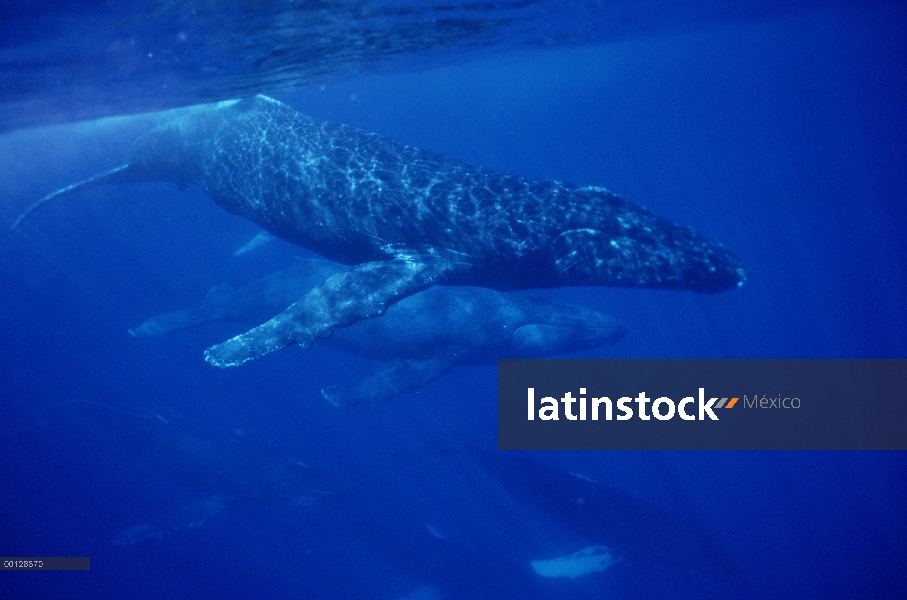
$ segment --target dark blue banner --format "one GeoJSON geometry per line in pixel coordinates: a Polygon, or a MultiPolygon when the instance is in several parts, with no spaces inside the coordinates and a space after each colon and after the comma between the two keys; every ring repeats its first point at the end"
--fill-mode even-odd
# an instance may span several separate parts
{"type": "Polygon", "coordinates": [[[722,450],[817,449],[832,450],[907,449],[907,360],[500,360],[499,369],[499,448],[503,450],[602,449],[626,450],[709,449],[722,450]]]}

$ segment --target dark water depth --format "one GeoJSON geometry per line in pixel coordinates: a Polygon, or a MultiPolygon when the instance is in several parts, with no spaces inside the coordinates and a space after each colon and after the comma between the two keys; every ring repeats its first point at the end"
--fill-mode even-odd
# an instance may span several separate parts
{"type": "MultiPolygon", "coordinates": [[[[202,350],[248,328],[243,324],[219,323],[155,338],[133,339],[126,332],[151,316],[198,303],[216,284],[239,286],[289,265],[307,252],[278,240],[240,257],[233,253],[260,230],[222,210],[196,189],[160,184],[101,187],[45,207],[15,231],[0,233],[0,555],[92,556],[90,572],[0,573],[0,596],[14,598],[602,598],[907,598],[907,456],[900,452],[705,452],[496,453],[496,374],[493,366],[458,368],[414,394],[377,406],[337,408],[322,400],[320,388],[367,375],[380,364],[318,347],[288,349],[232,370],[206,365],[202,350]],[[618,561],[603,573],[549,581],[532,572],[530,561],[563,557],[593,545],[612,546],[618,561]],[[304,462],[305,491],[286,494],[267,475],[304,462]],[[575,509],[579,500],[605,508],[592,514],[575,509]]],[[[4,20],[4,73],[13,73],[10,50],[33,44],[30,81],[4,77],[0,94],[3,118],[3,128],[170,106],[242,91],[269,91],[302,113],[354,126],[466,161],[526,176],[606,187],[661,215],[723,242],[748,265],[746,286],[720,294],[605,288],[565,288],[531,293],[612,314],[630,329],[622,342],[581,356],[683,358],[906,358],[907,136],[903,7],[889,3],[720,15],[679,27],[662,25],[665,6],[638,4],[617,37],[596,31],[544,47],[545,27],[491,19],[555,9],[548,3],[509,3],[430,11],[494,23],[482,32],[462,29],[432,59],[403,44],[399,58],[355,53],[338,40],[327,78],[318,59],[281,79],[282,53],[248,49],[271,67],[260,74],[236,46],[221,46],[214,5],[188,38],[194,49],[238,69],[208,76],[178,67],[177,56],[147,77],[172,78],[180,92],[145,95],[117,84],[91,44],[74,67],[61,58],[50,22],[94,26],[118,10],[76,5],[39,14],[4,5],[5,12],[45,36],[17,35],[4,20]],[[76,80],[96,83],[84,104],[72,103],[76,80]]],[[[29,204],[54,189],[120,164],[134,138],[165,117],[148,115],[10,132],[0,138],[0,222],[9,223],[29,204]]],[[[179,28],[189,5],[159,2],[137,16],[123,7],[123,29],[102,29],[104,45],[130,29],[179,28]]],[[[359,4],[305,4],[331,34],[370,24],[359,4]]],[[[432,22],[420,8],[394,5],[393,23],[432,22]]],[[[232,5],[233,25],[244,9],[232,5]]]]}

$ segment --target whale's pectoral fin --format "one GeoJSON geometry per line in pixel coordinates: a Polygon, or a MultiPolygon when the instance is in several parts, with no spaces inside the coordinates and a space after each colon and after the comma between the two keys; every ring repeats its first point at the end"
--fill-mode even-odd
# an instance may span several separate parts
{"type": "Polygon", "coordinates": [[[349,270],[331,276],[281,313],[262,325],[207,350],[205,354],[206,360],[213,365],[221,367],[237,366],[293,344],[309,347],[316,339],[328,336],[334,329],[347,326],[359,320],[383,314],[387,307],[403,298],[428,288],[466,264],[455,260],[453,255],[440,250],[432,253],[400,253],[392,260],[360,264],[349,270]]]}
{"type": "Polygon", "coordinates": [[[370,376],[356,384],[327,387],[322,389],[322,394],[328,401],[337,406],[346,406],[364,404],[376,404],[391,399],[396,396],[414,391],[451,370],[457,363],[456,356],[453,352],[426,359],[410,360],[396,359],[386,364],[370,376]]]}

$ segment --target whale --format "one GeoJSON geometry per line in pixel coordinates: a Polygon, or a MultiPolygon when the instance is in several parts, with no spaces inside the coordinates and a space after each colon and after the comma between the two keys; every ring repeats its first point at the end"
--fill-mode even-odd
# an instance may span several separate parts
{"type": "Polygon", "coordinates": [[[741,286],[747,277],[742,262],[722,244],[669,221],[601,187],[529,179],[472,165],[350,127],[305,116],[272,98],[256,97],[195,107],[145,133],[134,142],[125,164],[47,195],[14,220],[14,228],[39,207],[78,191],[105,184],[165,181],[183,188],[194,184],[225,210],[248,219],[273,235],[352,268],[329,277],[269,321],[206,351],[206,361],[218,367],[236,366],[292,344],[305,347],[359,320],[382,315],[391,304],[437,284],[485,287],[501,291],[568,286],[615,286],[689,290],[713,293],[741,286]]]}
{"type": "Polygon", "coordinates": [[[260,323],[269,319],[329,277],[348,268],[341,264],[319,259],[307,259],[295,258],[293,266],[268,275],[238,289],[225,285],[213,286],[199,306],[156,315],[128,331],[131,336],[136,338],[153,337],[218,321],[260,323]]]}
{"type": "MultiPolygon", "coordinates": [[[[416,390],[459,365],[495,364],[499,358],[540,358],[614,344],[625,336],[626,328],[612,317],[583,307],[554,303],[518,292],[499,292],[490,289],[465,286],[434,286],[391,305],[381,318],[362,320],[336,332],[322,343],[334,350],[385,362],[378,370],[359,382],[322,388],[322,395],[334,405],[376,404],[416,390]]],[[[237,290],[222,286],[214,287],[199,306],[158,315],[129,330],[133,337],[151,337],[216,321],[243,321],[258,322],[278,313],[288,304],[327,278],[350,267],[319,259],[296,259],[294,265],[255,281],[237,290]]]]}

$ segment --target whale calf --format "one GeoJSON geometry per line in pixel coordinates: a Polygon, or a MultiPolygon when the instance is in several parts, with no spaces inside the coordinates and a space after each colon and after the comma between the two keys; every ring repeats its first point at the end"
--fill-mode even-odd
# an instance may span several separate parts
{"type": "MultiPolygon", "coordinates": [[[[514,292],[502,293],[487,288],[436,286],[405,298],[391,306],[381,318],[362,320],[336,332],[324,341],[325,345],[340,351],[386,362],[377,372],[357,383],[324,388],[321,393],[335,405],[377,403],[415,390],[458,365],[473,364],[493,364],[500,358],[539,358],[617,343],[626,334],[626,328],[611,317],[585,308],[554,303],[514,292]]],[[[257,322],[268,318],[330,276],[350,269],[340,264],[318,259],[297,259],[293,266],[258,280],[238,290],[214,287],[199,307],[167,313],[151,318],[129,332],[136,337],[147,337],[221,320],[257,322]]]]}
{"type": "Polygon", "coordinates": [[[183,187],[194,183],[224,209],[251,220],[275,236],[352,267],[325,280],[268,322],[207,350],[206,359],[215,366],[234,366],[295,343],[308,348],[315,340],[362,319],[377,316],[400,299],[440,283],[507,290],[580,285],[631,286],[717,292],[742,285],[746,275],[741,261],[721,244],[668,221],[604,189],[520,177],[471,165],[346,126],[328,123],[298,113],[275,99],[256,97],[193,108],[137,138],[124,165],[45,196],[15,221],[13,228],[39,206],[82,189],[108,183],[168,181],[183,187]]]}

